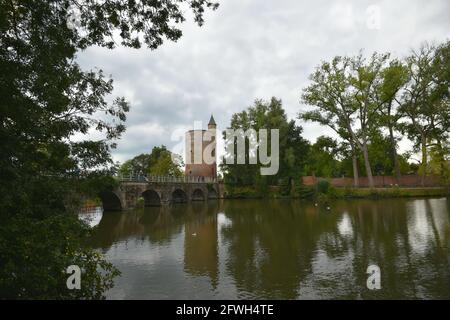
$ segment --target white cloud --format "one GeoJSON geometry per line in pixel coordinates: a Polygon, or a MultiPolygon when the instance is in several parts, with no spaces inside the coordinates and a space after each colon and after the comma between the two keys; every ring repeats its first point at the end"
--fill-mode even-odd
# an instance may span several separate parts
{"type": "MultiPolygon", "coordinates": [[[[114,50],[91,48],[79,54],[79,62],[85,68],[100,67],[115,80],[115,95],[125,96],[131,103],[131,110],[128,116],[127,131],[119,142],[118,148],[113,154],[115,159],[121,161],[150,150],[155,145],[164,144],[171,148],[170,136],[173,130],[180,126],[192,127],[194,120],[207,122],[212,112],[219,127],[224,128],[229,124],[231,115],[251,105],[255,98],[269,99],[273,95],[282,99],[289,117],[294,118],[302,107],[299,102],[301,90],[308,82],[308,76],[320,61],[329,59],[335,55],[356,54],[362,48],[366,53],[389,51],[396,55],[403,56],[412,48],[424,41],[440,42],[450,37],[450,3],[446,0],[432,0],[425,2],[420,0],[380,1],[373,0],[335,1],[318,0],[314,1],[287,0],[283,1],[237,0],[222,0],[218,11],[206,13],[206,24],[200,28],[190,22],[183,26],[183,37],[176,43],[166,43],[157,50],[118,48],[114,50]],[[380,10],[380,29],[367,28],[367,10],[368,6],[378,6],[380,10]]],[[[305,137],[312,140],[329,131],[314,124],[303,124],[305,137]]]]}

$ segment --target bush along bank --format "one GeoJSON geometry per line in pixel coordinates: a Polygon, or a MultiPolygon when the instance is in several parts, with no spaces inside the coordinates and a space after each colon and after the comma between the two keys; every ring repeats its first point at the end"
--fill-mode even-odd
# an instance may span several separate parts
{"type": "Polygon", "coordinates": [[[346,187],[338,188],[331,186],[329,182],[325,180],[321,180],[316,185],[308,186],[293,183],[288,186],[284,185],[276,186],[271,186],[262,189],[255,186],[226,186],[225,198],[232,199],[276,198],[288,198],[311,199],[315,199],[319,201],[326,201],[330,199],[373,198],[371,199],[388,198],[415,197],[450,197],[450,186],[442,187],[403,187],[395,186],[383,188],[364,188],[346,187]]]}

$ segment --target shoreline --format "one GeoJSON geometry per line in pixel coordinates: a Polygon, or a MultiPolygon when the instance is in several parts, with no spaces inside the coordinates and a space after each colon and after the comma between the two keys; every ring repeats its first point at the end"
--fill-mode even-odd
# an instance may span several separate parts
{"type": "Polygon", "coordinates": [[[393,187],[371,188],[352,188],[344,187],[342,188],[332,188],[326,193],[320,193],[316,192],[312,189],[309,191],[312,193],[307,196],[297,195],[282,195],[275,193],[270,193],[266,195],[251,194],[237,193],[223,196],[222,199],[313,199],[319,197],[325,197],[329,199],[368,199],[391,198],[402,198],[425,197],[450,197],[450,187],[393,187]]]}

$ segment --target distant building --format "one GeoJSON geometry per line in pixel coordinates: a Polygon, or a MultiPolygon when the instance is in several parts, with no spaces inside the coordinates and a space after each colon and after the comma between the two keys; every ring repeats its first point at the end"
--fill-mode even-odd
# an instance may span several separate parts
{"type": "Polygon", "coordinates": [[[216,124],[212,114],[208,124],[208,130],[189,130],[185,135],[186,152],[185,157],[186,157],[185,176],[217,178],[216,149],[216,124]],[[210,154],[212,157],[212,161],[208,161],[204,156],[206,149],[206,154],[210,154]],[[197,145],[196,147],[196,140],[198,140],[197,145]]]}

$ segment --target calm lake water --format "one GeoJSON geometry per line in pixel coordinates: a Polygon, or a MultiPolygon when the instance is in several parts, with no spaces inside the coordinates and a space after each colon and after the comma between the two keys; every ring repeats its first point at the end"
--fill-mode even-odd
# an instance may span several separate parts
{"type": "Polygon", "coordinates": [[[126,212],[95,212],[91,217],[97,226],[91,244],[103,252],[108,260],[120,269],[122,275],[116,279],[115,286],[106,296],[111,299],[352,299],[400,298],[450,299],[450,200],[445,198],[435,199],[349,200],[332,202],[329,209],[311,202],[296,200],[224,200],[150,208],[126,212]],[[368,276],[366,272],[369,265],[379,265],[381,272],[381,290],[368,290],[366,284],[368,276]]]}

